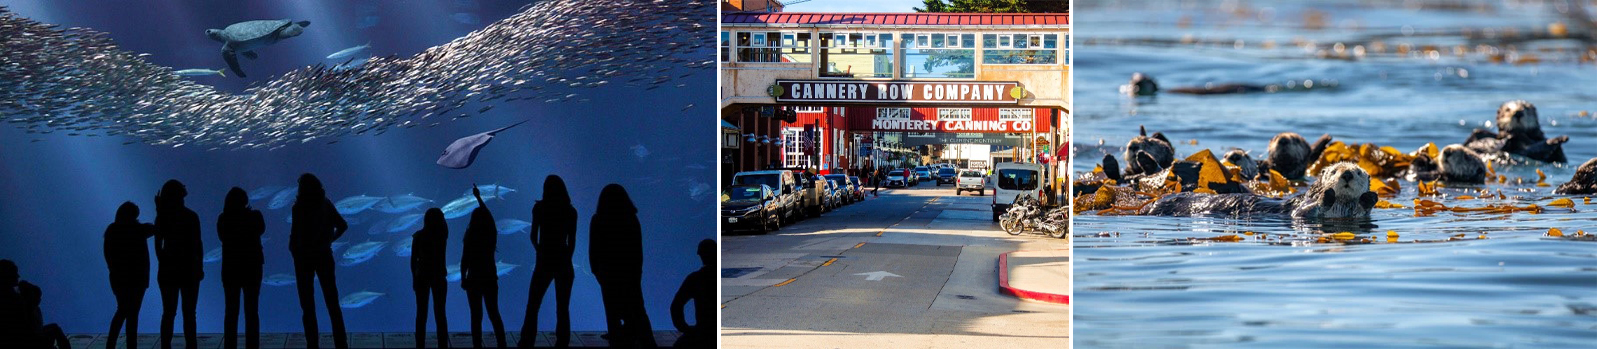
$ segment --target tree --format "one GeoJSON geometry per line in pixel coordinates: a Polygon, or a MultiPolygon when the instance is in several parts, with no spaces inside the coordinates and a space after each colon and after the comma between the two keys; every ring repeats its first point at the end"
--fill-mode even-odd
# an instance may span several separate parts
{"type": "Polygon", "coordinates": [[[917,12],[944,12],[967,13],[1063,13],[1069,11],[1069,0],[923,0],[924,7],[912,8],[917,12]]]}

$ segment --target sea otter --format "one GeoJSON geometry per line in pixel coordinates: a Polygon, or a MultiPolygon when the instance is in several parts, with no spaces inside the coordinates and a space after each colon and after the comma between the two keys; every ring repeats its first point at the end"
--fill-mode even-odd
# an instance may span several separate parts
{"type": "Polygon", "coordinates": [[[1247,153],[1240,149],[1233,149],[1224,154],[1223,159],[1226,162],[1236,166],[1240,169],[1240,174],[1243,179],[1248,180],[1256,179],[1261,174],[1267,174],[1270,169],[1261,169],[1257,163],[1249,157],[1247,153]]]}
{"type": "MultiPolygon", "coordinates": [[[[1271,93],[1297,91],[1307,91],[1315,89],[1318,84],[1318,89],[1334,88],[1339,86],[1335,80],[1319,81],[1306,79],[1301,81],[1291,79],[1284,84],[1217,83],[1209,83],[1202,86],[1178,87],[1169,89],[1164,92],[1180,94],[1203,95],[1242,94],[1257,93],[1271,93]]],[[[1153,96],[1162,91],[1153,78],[1146,74],[1138,72],[1133,74],[1129,82],[1121,88],[1122,92],[1132,96],[1153,96]]]]}
{"type": "Polygon", "coordinates": [[[1269,143],[1267,159],[1260,163],[1261,168],[1266,168],[1276,171],[1288,180],[1302,180],[1306,174],[1307,168],[1317,161],[1332,141],[1332,137],[1327,134],[1321,136],[1312,146],[1300,135],[1292,132],[1284,132],[1275,136],[1269,143]]]}
{"type": "Polygon", "coordinates": [[[1447,146],[1440,150],[1438,159],[1432,159],[1426,154],[1420,152],[1410,164],[1410,170],[1414,175],[1414,180],[1421,181],[1432,181],[1439,180],[1452,183],[1481,184],[1485,183],[1487,172],[1487,166],[1481,155],[1462,145],[1455,144],[1447,146]]]}
{"type": "MultiPolygon", "coordinates": [[[[1518,155],[1539,161],[1561,163],[1568,162],[1560,146],[1570,139],[1566,136],[1547,138],[1540,127],[1536,107],[1525,100],[1516,100],[1503,103],[1497,112],[1496,126],[1499,130],[1495,133],[1481,129],[1475,129],[1464,144],[1478,153],[1490,156],[1504,153],[1518,155]]],[[[1502,160],[1506,158],[1494,156],[1492,157],[1502,160]]]]}
{"type": "Polygon", "coordinates": [[[1156,95],[1159,89],[1158,85],[1152,77],[1140,72],[1134,73],[1133,74],[1127,86],[1122,89],[1131,96],[1152,96],[1156,95]]]}
{"type": "Polygon", "coordinates": [[[1107,177],[1118,182],[1125,182],[1124,177],[1136,177],[1158,173],[1162,170],[1171,166],[1174,161],[1174,149],[1171,143],[1160,131],[1148,136],[1145,127],[1139,127],[1139,135],[1128,142],[1124,150],[1123,157],[1127,162],[1124,171],[1120,169],[1117,161],[1110,155],[1106,156],[1102,164],[1107,177]]]}
{"type": "Polygon", "coordinates": [[[1188,192],[1166,195],[1141,208],[1138,213],[1144,215],[1171,216],[1222,216],[1241,217],[1261,215],[1287,214],[1296,219],[1346,218],[1367,219],[1371,210],[1379,200],[1377,195],[1370,190],[1370,179],[1367,173],[1354,163],[1336,163],[1321,171],[1317,181],[1303,194],[1285,199],[1276,199],[1253,194],[1201,194],[1188,192]]]}
{"type": "Polygon", "coordinates": [[[1572,177],[1570,181],[1559,186],[1554,192],[1555,194],[1568,195],[1582,195],[1597,194],[1597,157],[1583,163],[1572,177]]]}

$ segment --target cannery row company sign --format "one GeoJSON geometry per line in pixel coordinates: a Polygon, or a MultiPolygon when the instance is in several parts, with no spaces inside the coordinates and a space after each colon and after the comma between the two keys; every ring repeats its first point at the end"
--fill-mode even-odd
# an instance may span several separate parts
{"type": "Polygon", "coordinates": [[[1024,88],[1015,82],[891,81],[839,81],[817,80],[779,80],[766,91],[779,102],[874,103],[939,103],[962,104],[1015,104],[1026,95],[1024,88]]]}

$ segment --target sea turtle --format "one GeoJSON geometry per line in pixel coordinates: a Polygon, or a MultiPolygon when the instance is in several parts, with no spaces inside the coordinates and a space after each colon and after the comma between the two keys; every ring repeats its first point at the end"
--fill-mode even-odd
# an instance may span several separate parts
{"type": "Polygon", "coordinates": [[[223,43],[222,55],[232,71],[239,77],[245,77],[238,64],[236,55],[240,54],[251,59],[258,58],[253,50],[302,34],[305,27],[309,25],[309,21],[293,21],[285,20],[260,20],[246,21],[232,24],[222,29],[206,29],[206,36],[223,43]]]}

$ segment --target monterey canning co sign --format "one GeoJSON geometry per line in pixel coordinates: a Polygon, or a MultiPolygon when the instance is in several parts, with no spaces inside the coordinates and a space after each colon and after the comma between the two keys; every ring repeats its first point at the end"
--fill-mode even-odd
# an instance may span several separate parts
{"type": "Polygon", "coordinates": [[[839,81],[817,80],[780,80],[767,91],[779,102],[881,103],[942,103],[965,104],[1015,104],[1025,94],[1018,82],[1012,82],[890,81],[839,81]]]}

